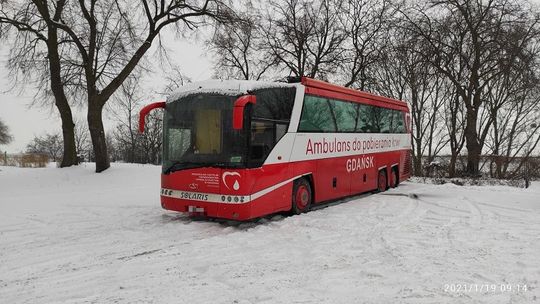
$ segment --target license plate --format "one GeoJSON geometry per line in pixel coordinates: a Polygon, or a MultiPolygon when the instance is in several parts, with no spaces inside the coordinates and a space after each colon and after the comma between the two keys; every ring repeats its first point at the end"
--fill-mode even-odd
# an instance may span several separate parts
{"type": "Polygon", "coordinates": [[[193,213],[204,213],[204,208],[193,206],[188,206],[188,212],[193,213]]]}

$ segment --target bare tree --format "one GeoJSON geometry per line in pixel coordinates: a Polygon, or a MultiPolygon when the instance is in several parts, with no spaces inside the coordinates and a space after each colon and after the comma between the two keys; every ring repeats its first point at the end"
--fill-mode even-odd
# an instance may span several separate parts
{"type": "MultiPolygon", "coordinates": [[[[491,152],[490,173],[494,177],[503,178],[515,176],[523,164],[538,146],[540,139],[540,124],[538,124],[540,116],[540,104],[537,99],[538,93],[540,86],[536,85],[535,87],[522,91],[518,94],[514,94],[518,90],[513,90],[511,95],[502,96],[498,95],[489,100],[489,111],[493,121],[493,127],[486,143],[491,152]],[[518,166],[511,167],[512,162],[518,157],[522,157],[518,166]],[[496,104],[501,104],[500,108],[496,104]],[[491,167],[494,164],[495,168],[491,167]]],[[[507,90],[501,90],[505,93],[511,93],[507,90]]]]}
{"type": "MultiPolygon", "coordinates": [[[[137,128],[138,112],[142,105],[142,101],[147,99],[140,85],[140,73],[134,72],[123,84],[119,93],[115,95],[111,111],[115,119],[118,123],[111,139],[116,147],[116,153],[115,157],[131,163],[149,163],[158,164],[161,160],[162,132],[162,121],[163,111],[158,111],[152,112],[146,119],[145,130],[144,134],[139,134],[137,128]]],[[[178,69],[175,69],[166,86],[165,91],[171,92],[175,87],[183,84],[183,77],[178,69]]]]}
{"type": "Polygon", "coordinates": [[[208,41],[211,52],[215,54],[217,58],[214,65],[216,76],[223,78],[236,78],[250,80],[259,80],[273,67],[277,64],[276,58],[267,55],[264,51],[264,37],[260,22],[261,16],[253,13],[257,10],[252,5],[250,1],[245,3],[245,12],[238,14],[239,21],[233,24],[224,24],[217,27],[212,39],[208,41]]]}
{"type": "Polygon", "coordinates": [[[482,146],[492,122],[488,120],[484,125],[479,122],[479,110],[484,105],[486,88],[493,79],[501,76],[502,71],[506,68],[514,68],[515,61],[506,59],[509,49],[523,51],[527,49],[532,37],[537,36],[537,18],[528,13],[528,9],[523,6],[524,2],[519,3],[505,0],[471,1],[437,0],[431,0],[426,5],[416,8],[416,13],[407,12],[403,16],[409,20],[410,34],[419,38],[420,43],[426,45],[430,50],[424,53],[426,59],[452,82],[457,95],[466,108],[465,135],[467,154],[467,173],[476,176],[479,172],[479,165],[482,146]],[[516,42],[507,35],[515,25],[524,23],[526,29],[525,33],[518,42],[519,47],[515,48],[512,44],[516,42]],[[504,64],[505,68],[501,69],[504,64]]]}
{"type": "Polygon", "coordinates": [[[414,41],[406,45],[402,45],[399,50],[409,55],[405,57],[403,75],[407,85],[407,93],[406,98],[409,102],[411,107],[412,127],[413,168],[416,175],[423,175],[423,160],[425,159],[428,164],[432,162],[437,155],[446,145],[449,142],[444,129],[442,108],[451,96],[451,92],[449,87],[443,76],[422,60],[414,53],[409,50],[415,47],[414,41]]]}
{"type": "Polygon", "coordinates": [[[449,139],[451,157],[450,160],[448,172],[449,177],[454,177],[456,173],[457,160],[465,144],[465,129],[466,113],[464,104],[461,102],[459,94],[457,94],[454,87],[447,103],[444,104],[444,113],[446,118],[444,121],[449,139]]]}
{"type": "Polygon", "coordinates": [[[412,156],[414,175],[424,175],[423,162],[431,163],[434,159],[445,147],[448,143],[448,137],[443,122],[443,105],[447,102],[451,94],[448,82],[445,77],[430,65],[419,53],[425,51],[414,37],[408,37],[398,25],[393,28],[388,28],[388,34],[384,53],[378,55],[379,59],[370,66],[372,83],[372,90],[387,96],[408,101],[411,107],[412,137],[412,156]]]}
{"type": "Polygon", "coordinates": [[[342,9],[339,13],[341,26],[345,32],[346,36],[344,43],[344,49],[343,60],[340,64],[338,70],[343,79],[344,86],[348,87],[353,86],[361,90],[368,90],[368,84],[375,82],[369,68],[383,58],[387,36],[388,28],[395,25],[391,19],[393,10],[389,0],[378,0],[374,1],[362,0],[348,0],[343,4],[342,9]]]}
{"type": "Polygon", "coordinates": [[[4,145],[10,143],[12,139],[12,136],[10,135],[8,126],[0,119],[0,144],[4,145]]]}
{"type": "Polygon", "coordinates": [[[335,72],[339,64],[342,53],[341,45],[346,37],[340,25],[337,14],[341,6],[341,1],[324,0],[316,1],[296,0],[270,1],[270,8],[262,28],[266,39],[265,43],[267,52],[283,67],[289,70],[292,75],[325,78],[329,74],[335,72]]]}
{"type": "Polygon", "coordinates": [[[145,124],[145,131],[143,134],[139,134],[139,139],[140,145],[139,149],[141,154],[141,162],[146,163],[159,164],[161,161],[162,139],[162,120],[163,114],[162,110],[160,111],[156,111],[150,114],[147,119],[147,124],[145,124]]]}
{"type": "Polygon", "coordinates": [[[42,154],[48,155],[50,159],[56,162],[62,154],[62,149],[63,145],[62,140],[59,134],[45,134],[45,135],[38,137],[37,136],[27,145],[26,150],[27,153],[42,154]]]}
{"type": "Polygon", "coordinates": [[[79,160],[85,156],[87,156],[89,151],[92,147],[88,130],[88,127],[84,121],[75,120],[75,139],[76,149],[79,160]]]}
{"type": "Polygon", "coordinates": [[[154,40],[159,38],[160,33],[164,28],[176,26],[180,30],[192,30],[205,22],[205,17],[220,21],[230,20],[230,11],[220,0],[188,1],[141,1],[135,4],[130,1],[103,1],[91,0],[87,2],[81,0],[76,4],[70,5],[69,9],[55,25],[70,36],[70,42],[76,47],[76,52],[70,54],[70,61],[76,67],[80,67],[83,78],[80,82],[86,96],[88,108],[87,117],[96,163],[96,172],[100,172],[110,167],[107,151],[106,138],[102,122],[103,108],[112,96],[121,86],[139,64],[154,40]]]}
{"type": "Polygon", "coordinates": [[[178,66],[174,65],[170,69],[165,78],[166,82],[166,84],[162,91],[162,94],[169,94],[171,93],[185,84],[191,82],[190,78],[185,76],[182,72],[178,66]]]}
{"type": "Polygon", "coordinates": [[[501,64],[501,77],[494,78],[486,87],[486,104],[481,110],[481,122],[486,124],[491,122],[492,126],[484,144],[489,148],[492,156],[490,160],[490,174],[501,179],[506,176],[508,167],[516,156],[524,156],[525,161],[530,152],[526,146],[536,147],[534,133],[527,136],[523,135],[535,129],[539,106],[536,97],[540,88],[538,59],[540,54],[540,38],[538,30],[531,28],[527,21],[515,25],[508,31],[503,33],[509,41],[513,41],[507,49],[507,54],[501,64]],[[515,68],[509,68],[508,62],[514,62],[515,68]],[[524,39],[532,41],[524,44],[524,39]],[[495,163],[495,170],[491,167],[495,163]]]}
{"type": "MultiPolygon", "coordinates": [[[[116,142],[111,134],[107,134],[106,137],[106,143],[108,148],[109,154],[110,159],[114,162],[118,161],[118,160],[122,159],[120,154],[119,149],[120,148],[117,142],[116,142]]],[[[95,157],[92,153],[92,157],[94,158],[95,157]]]]}
{"type": "Polygon", "coordinates": [[[71,109],[65,92],[70,76],[74,75],[71,70],[63,67],[61,55],[70,48],[66,35],[58,30],[57,24],[60,20],[65,8],[66,1],[58,1],[54,3],[47,3],[47,1],[34,0],[32,1],[0,1],[0,39],[9,39],[14,32],[14,39],[8,62],[8,67],[13,74],[22,76],[23,83],[35,81],[42,94],[47,100],[52,94],[56,108],[59,112],[62,123],[62,131],[64,147],[61,168],[78,164],[75,144],[74,127],[71,109]]]}
{"type": "Polygon", "coordinates": [[[87,117],[96,163],[96,172],[100,172],[110,167],[107,152],[106,138],[102,122],[103,108],[111,97],[139,64],[154,40],[159,39],[161,33],[164,28],[175,27],[179,30],[192,30],[206,23],[208,18],[219,22],[231,20],[231,12],[221,0],[202,0],[182,1],[172,0],[159,2],[142,0],[136,3],[118,0],[99,1],[95,0],[69,2],[62,0],[52,3],[42,0],[33,0],[32,3],[22,3],[20,7],[29,9],[14,9],[18,14],[35,16],[35,21],[24,22],[12,21],[18,19],[8,16],[2,19],[3,23],[7,24],[25,34],[29,32],[36,35],[28,44],[40,41],[47,41],[48,55],[40,58],[47,58],[50,68],[52,86],[57,104],[69,106],[66,99],[61,96],[61,89],[71,83],[75,89],[73,93],[77,98],[86,97],[88,109],[87,117]],[[62,71],[67,71],[71,77],[62,80],[62,71]],[[57,46],[63,46],[60,52],[57,46]],[[66,100],[61,104],[59,100],[66,100]]]}
{"type": "MultiPolygon", "coordinates": [[[[163,113],[160,111],[156,111],[148,115],[146,119],[145,130],[144,134],[139,134],[133,121],[129,124],[127,120],[129,117],[125,117],[126,121],[119,122],[113,134],[112,140],[116,148],[116,158],[132,163],[149,163],[158,164],[161,160],[162,134],[162,117],[163,113]],[[131,129],[128,128],[131,123],[131,129]]],[[[135,121],[135,114],[130,118],[135,121]]]]}
{"type": "Polygon", "coordinates": [[[10,143],[12,139],[12,137],[9,133],[9,129],[7,125],[5,125],[3,121],[0,118],[0,144],[4,145],[10,143]]]}
{"type": "Polygon", "coordinates": [[[140,74],[133,74],[133,77],[128,78],[121,87],[120,94],[116,94],[113,114],[118,124],[113,137],[115,141],[119,143],[127,155],[126,162],[135,162],[135,156],[137,145],[137,132],[135,128],[136,115],[141,107],[142,95],[139,83],[140,74]]]}

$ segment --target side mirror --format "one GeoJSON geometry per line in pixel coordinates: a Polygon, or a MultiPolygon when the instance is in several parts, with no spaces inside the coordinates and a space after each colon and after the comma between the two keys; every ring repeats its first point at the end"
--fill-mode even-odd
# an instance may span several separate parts
{"type": "Polygon", "coordinates": [[[237,130],[241,130],[243,127],[244,110],[246,105],[250,103],[251,104],[256,104],[256,96],[254,95],[243,95],[245,96],[241,96],[234,102],[233,115],[233,129],[237,130]]]}
{"type": "Polygon", "coordinates": [[[145,121],[145,117],[149,114],[150,111],[157,108],[165,108],[167,103],[163,102],[156,102],[151,104],[150,104],[142,108],[139,115],[139,132],[142,133],[144,132],[145,121]]]}

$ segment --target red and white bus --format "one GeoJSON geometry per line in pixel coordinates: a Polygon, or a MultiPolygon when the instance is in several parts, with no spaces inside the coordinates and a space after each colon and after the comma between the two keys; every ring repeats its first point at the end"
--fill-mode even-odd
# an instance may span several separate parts
{"type": "Polygon", "coordinates": [[[161,204],[164,209],[205,215],[211,217],[238,220],[247,220],[282,211],[291,211],[297,214],[307,211],[315,204],[374,190],[383,191],[410,177],[410,133],[409,110],[405,102],[379,96],[304,77],[295,82],[288,83],[249,81],[210,81],[186,85],[163,102],[151,104],[141,110],[139,128],[143,132],[145,116],[154,108],[164,108],[163,123],[163,168],[161,178],[161,204]]]}

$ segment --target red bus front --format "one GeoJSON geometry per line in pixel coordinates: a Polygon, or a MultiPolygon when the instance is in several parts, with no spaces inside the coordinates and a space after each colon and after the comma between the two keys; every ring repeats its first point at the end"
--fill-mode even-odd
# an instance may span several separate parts
{"type": "Polygon", "coordinates": [[[162,175],[161,205],[164,209],[203,215],[211,217],[241,220],[253,218],[281,211],[290,210],[291,192],[292,187],[286,187],[291,181],[282,183],[282,187],[274,187],[274,180],[280,176],[287,176],[286,166],[277,165],[256,169],[240,169],[208,168],[190,169],[162,175]]]}
{"type": "Polygon", "coordinates": [[[248,219],[290,208],[290,188],[284,186],[269,192],[268,188],[287,179],[288,173],[286,164],[263,166],[264,162],[276,144],[287,131],[294,102],[296,90],[293,85],[278,86],[274,84],[269,87],[252,90],[241,89],[229,91],[213,92],[202,89],[182,93],[170,98],[165,107],[163,126],[163,162],[161,200],[164,209],[201,214],[206,216],[240,220],[248,219]]]}

